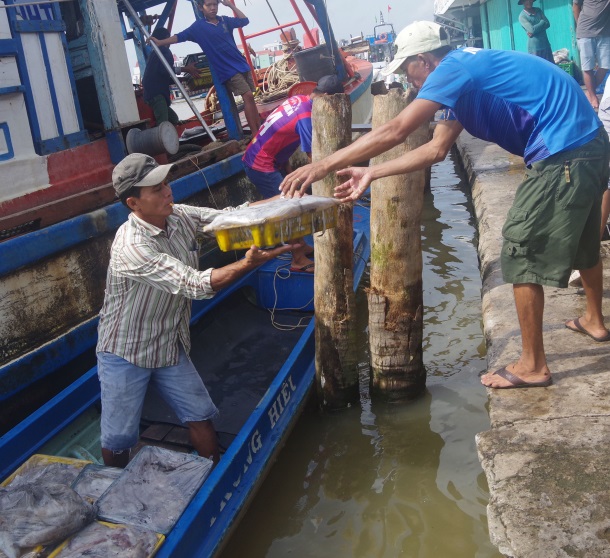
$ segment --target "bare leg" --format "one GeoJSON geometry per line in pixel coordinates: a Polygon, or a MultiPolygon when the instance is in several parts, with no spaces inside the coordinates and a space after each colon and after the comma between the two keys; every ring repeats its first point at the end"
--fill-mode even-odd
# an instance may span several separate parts
{"type": "MultiPolygon", "coordinates": [[[[547,365],[543,342],[542,325],[544,306],[544,291],[541,285],[525,283],[513,285],[515,301],[522,337],[522,352],[518,361],[506,367],[510,372],[527,382],[541,382],[549,378],[550,372],[547,365]]],[[[509,381],[499,376],[488,373],[481,378],[482,383],[488,387],[501,387],[511,385],[509,381]]]]}
{"type": "MultiPolygon", "coordinates": [[[[292,259],[291,266],[297,268],[301,268],[305,266],[309,265],[314,262],[306,256],[310,251],[311,249],[302,238],[293,241],[295,244],[298,243],[299,247],[292,250],[292,259]]],[[[310,268],[306,271],[312,271],[314,268],[310,268]]]]}
{"type": "Polygon", "coordinates": [[[585,85],[587,98],[589,99],[589,101],[594,109],[599,109],[599,102],[595,92],[597,80],[593,70],[588,71],[583,71],[583,80],[585,85]]]}
{"type": "Polygon", "coordinates": [[[200,456],[211,459],[216,465],[219,461],[219,451],[216,433],[212,421],[208,420],[204,421],[188,422],[191,443],[200,456]]]}
{"type": "Polygon", "coordinates": [[[102,447],[102,455],[105,466],[109,466],[123,468],[128,464],[130,452],[129,450],[125,450],[119,453],[114,452],[111,450],[102,447]]]}
{"type": "Polygon", "coordinates": [[[243,94],[242,98],[244,102],[244,112],[247,121],[250,128],[251,134],[254,136],[257,132],[261,124],[259,115],[258,110],[255,103],[253,93],[249,91],[249,92],[243,94]]]}
{"type": "Polygon", "coordinates": [[[596,88],[603,82],[608,70],[603,68],[598,68],[596,73],[595,74],[595,84],[596,88]]]}
{"type": "Polygon", "coordinates": [[[600,239],[603,238],[604,233],[606,225],[608,221],[608,217],[610,216],[610,189],[607,189],[604,194],[602,199],[601,214],[602,212],[601,218],[602,216],[601,224],[600,239]]]}
{"type": "MultiPolygon", "coordinates": [[[[584,316],[580,318],[580,323],[588,332],[597,337],[602,337],[607,335],[608,331],[605,326],[602,311],[603,279],[603,273],[602,261],[600,257],[597,265],[591,268],[580,270],[583,285],[586,297],[586,308],[584,316]]],[[[574,326],[572,320],[565,325],[574,326]]]]}

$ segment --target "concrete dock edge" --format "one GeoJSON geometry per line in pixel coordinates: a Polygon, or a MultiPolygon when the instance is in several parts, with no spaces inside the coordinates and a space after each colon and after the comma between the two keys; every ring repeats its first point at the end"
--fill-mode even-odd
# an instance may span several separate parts
{"type": "MultiPolygon", "coordinates": [[[[517,558],[539,558],[572,557],[600,558],[610,556],[610,358],[610,343],[600,343],[565,328],[564,321],[584,314],[585,296],[575,288],[561,289],[545,288],[544,343],[554,383],[551,387],[510,390],[488,390],[491,428],[477,435],[477,449],[489,486],[488,520],[491,540],[505,556],[517,558]]],[[[525,169],[522,159],[508,153],[495,145],[474,138],[463,131],[456,145],[471,186],[479,236],[478,248],[482,280],[482,314],[488,354],[488,369],[493,370],[514,361],[519,355],[521,342],[511,285],[504,284],[500,269],[501,229],[525,169]]],[[[603,242],[604,276],[604,314],[610,317],[610,248],[603,242]]]]}

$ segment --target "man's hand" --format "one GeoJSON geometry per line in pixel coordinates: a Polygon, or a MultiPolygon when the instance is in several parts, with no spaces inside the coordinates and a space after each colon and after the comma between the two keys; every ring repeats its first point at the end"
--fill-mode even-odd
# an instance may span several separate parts
{"type": "Polygon", "coordinates": [[[284,178],[280,186],[280,190],[284,196],[289,198],[298,197],[302,197],[313,182],[323,179],[328,173],[321,161],[301,167],[284,178]]]}
{"type": "Polygon", "coordinates": [[[288,244],[270,249],[262,249],[253,245],[245,254],[244,258],[249,266],[256,267],[282,254],[299,247],[299,244],[288,244]]]}
{"type": "Polygon", "coordinates": [[[362,196],[372,181],[372,178],[368,167],[351,167],[336,172],[337,176],[344,178],[348,176],[348,180],[336,187],[334,196],[344,202],[355,201],[362,196]]]}
{"type": "Polygon", "coordinates": [[[230,0],[220,0],[221,3],[225,6],[232,8],[234,8],[234,3],[230,0]]]}
{"type": "Polygon", "coordinates": [[[183,67],[183,71],[187,72],[189,74],[194,78],[199,78],[201,73],[199,68],[193,63],[191,63],[186,66],[183,67]]]}

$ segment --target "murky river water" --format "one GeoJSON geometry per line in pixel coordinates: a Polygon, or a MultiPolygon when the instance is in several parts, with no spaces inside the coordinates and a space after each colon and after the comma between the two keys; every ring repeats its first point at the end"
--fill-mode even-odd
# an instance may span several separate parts
{"type": "MultiPolygon", "coordinates": [[[[495,558],[501,556],[488,540],[486,513],[488,495],[485,477],[477,458],[474,436],[489,427],[485,393],[477,376],[486,366],[481,321],[480,279],[470,203],[457,174],[452,158],[432,169],[431,192],[426,195],[422,225],[425,318],[424,358],[428,376],[426,394],[418,402],[391,406],[371,401],[368,392],[368,357],[364,348],[361,356],[361,404],[341,413],[326,414],[310,409],[303,414],[267,478],[224,551],[223,558],[250,557],[342,557],[495,558]]],[[[366,344],[366,298],[361,290],[358,301],[363,348],[366,344]]]]}

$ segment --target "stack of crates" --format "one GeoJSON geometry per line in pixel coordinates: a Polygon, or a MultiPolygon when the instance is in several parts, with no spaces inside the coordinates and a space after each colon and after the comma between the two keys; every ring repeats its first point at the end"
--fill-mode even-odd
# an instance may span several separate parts
{"type": "Polygon", "coordinates": [[[192,76],[186,81],[186,85],[190,93],[198,92],[204,89],[208,89],[213,85],[213,81],[207,57],[204,53],[198,53],[196,54],[190,54],[185,57],[183,61],[183,66],[186,66],[192,63],[200,70],[200,76],[196,78],[192,76]]]}

